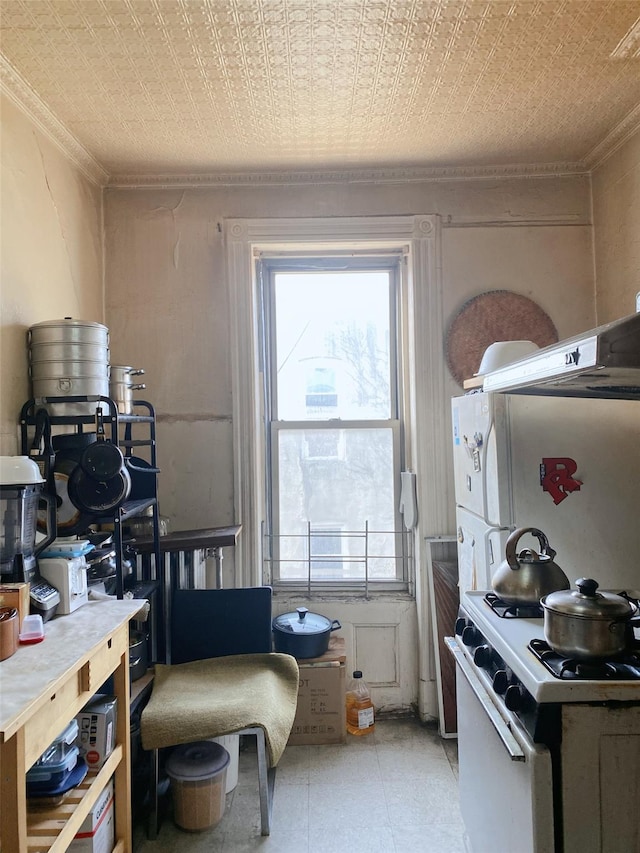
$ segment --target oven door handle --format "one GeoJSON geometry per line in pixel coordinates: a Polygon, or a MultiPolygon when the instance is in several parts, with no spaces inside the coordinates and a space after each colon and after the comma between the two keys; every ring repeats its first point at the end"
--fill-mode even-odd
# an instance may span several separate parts
{"type": "Polygon", "coordinates": [[[474,672],[457,643],[452,637],[445,637],[445,642],[453,656],[456,664],[466,679],[471,689],[481,704],[509,755],[512,761],[525,761],[526,757],[518,742],[513,735],[508,725],[497,709],[490,696],[474,672]]]}

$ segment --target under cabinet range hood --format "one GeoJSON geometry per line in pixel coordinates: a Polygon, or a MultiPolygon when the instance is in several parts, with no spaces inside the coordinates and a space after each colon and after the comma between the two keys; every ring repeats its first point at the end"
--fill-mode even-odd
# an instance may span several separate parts
{"type": "Polygon", "coordinates": [[[483,390],[525,394],[640,400],[640,313],[636,313],[539,350],[535,353],[489,373],[484,376],[483,390]]]}

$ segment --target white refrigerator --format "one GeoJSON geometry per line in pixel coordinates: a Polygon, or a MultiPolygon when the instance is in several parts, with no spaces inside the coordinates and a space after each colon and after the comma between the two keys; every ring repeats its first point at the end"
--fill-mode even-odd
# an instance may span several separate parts
{"type": "MultiPolygon", "coordinates": [[[[503,559],[506,540],[513,528],[532,527],[542,530],[556,553],[555,561],[564,571],[572,585],[578,577],[593,577],[603,589],[640,590],[640,401],[550,397],[480,392],[452,398],[452,425],[460,590],[491,590],[491,578],[503,559]]],[[[525,547],[541,548],[537,539],[525,535],[516,546],[518,551],[525,547]]]]}

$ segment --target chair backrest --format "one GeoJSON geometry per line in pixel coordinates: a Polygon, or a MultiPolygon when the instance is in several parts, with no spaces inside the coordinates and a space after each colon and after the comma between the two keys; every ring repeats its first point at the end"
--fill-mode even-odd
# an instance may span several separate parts
{"type": "Polygon", "coordinates": [[[272,588],[267,586],[257,587],[222,589],[178,589],[173,591],[171,600],[170,641],[171,658],[169,662],[174,664],[207,658],[231,655],[270,652],[272,648],[272,588]]]}

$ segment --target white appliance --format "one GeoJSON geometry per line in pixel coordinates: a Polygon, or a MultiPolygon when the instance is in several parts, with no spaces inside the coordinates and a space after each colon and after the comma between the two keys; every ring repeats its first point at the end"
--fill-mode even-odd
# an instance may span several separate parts
{"type": "MultiPolygon", "coordinates": [[[[594,577],[603,588],[640,589],[640,436],[640,407],[636,400],[549,397],[480,392],[452,399],[452,418],[460,590],[491,590],[491,578],[504,558],[504,547],[510,531],[521,526],[541,529],[557,554],[555,560],[572,583],[581,576],[594,577]]],[[[530,546],[540,549],[537,539],[521,538],[518,549],[530,546]]]]}
{"type": "Polygon", "coordinates": [[[473,853],[636,853],[640,848],[640,649],[639,635],[624,661],[607,662],[601,670],[582,671],[549,650],[544,641],[543,616],[521,618],[511,609],[493,605],[490,595],[477,591],[463,594],[454,636],[445,640],[456,661],[460,806],[465,826],[467,848],[473,853]]]}
{"type": "Polygon", "coordinates": [[[40,574],[58,590],[60,597],[57,615],[66,615],[73,612],[88,601],[87,568],[86,560],[84,556],[58,557],[39,559],[38,564],[40,574]]]}
{"type": "Polygon", "coordinates": [[[484,378],[483,389],[487,391],[515,391],[519,393],[598,398],[640,400],[640,314],[636,313],[559,342],[488,373],[484,378]]]}

